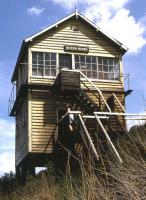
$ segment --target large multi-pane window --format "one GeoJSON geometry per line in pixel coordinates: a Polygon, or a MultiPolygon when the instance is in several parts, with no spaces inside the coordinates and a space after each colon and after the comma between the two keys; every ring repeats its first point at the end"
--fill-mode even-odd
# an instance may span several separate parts
{"type": "Polygon", "coordinates": [[[119,80],[120,73],[119,70],[119,62],[118,60],[114,58],[110,58],[100,57],[91,56],[75,55],[75,69],[79,69],[80,70],[89,78],[95,79],[112,80],[119,80]]]}
{"type": "Polygon", "coordinates": [[[32,75],[37,76],[56,76],[56,53],[52,53],[36,52],[32,52],[32,75]]]}
{"type": "Polygon", "coordinates": [[[97,72],[98,66],[97,64],[98,60],[97,62],[97,57],[91,56],[75,55],[75,69],[79,69],[80,70],[89,78],[93,78],[97,79],[97,74],[98,76],[97,72]]]}
{"type": "Polygon", "coordinates": [[[98,57],[98,77],[99,79],[110,80],[119,80],[120,76],[119,61],[117,59],[111,58],[106,58],[98,57]]]}

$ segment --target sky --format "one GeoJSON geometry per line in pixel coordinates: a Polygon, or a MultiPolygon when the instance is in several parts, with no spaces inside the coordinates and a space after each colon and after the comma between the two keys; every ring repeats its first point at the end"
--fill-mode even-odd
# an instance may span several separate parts
{"type": "MultiPolygon", "coordinates": [[[[14,171],[15,132],[15,119],[8,116],[8,101],[12,86],[10,82],[20,48],[23,39],[28,37],[40,31],[44,28],[63,18],[71,13],[75,11],[75,5],[77,5],[78,10],[103,30],[121,42],[130,49],[123,57],[124,67],[124,74],[130,74],[130,88],[133,89],[133,93],[126,98],[126,104],[127,112],[132,113],[143,113],[146,108],[146,0],[69,0],[12,0],[14,1],[6,0],[1,2],[0,7],[0,22],[1,26],[0,37],[0,101],[0,175],[11,170],[14,171]]],[[[127,81],[125,81],[125,87],[127,90],[127,81]]]]}

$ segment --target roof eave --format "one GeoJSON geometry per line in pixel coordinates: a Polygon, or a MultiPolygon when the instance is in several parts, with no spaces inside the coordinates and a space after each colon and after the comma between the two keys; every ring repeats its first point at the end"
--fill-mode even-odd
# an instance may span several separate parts
{"type": "Polygon", "coordinates": [[[119,41],[115,39],[111,36],[102,30],[101,31],[100,27],[96,26],[93,22],[88,19],[80,13],[78,13],[79,16],[86,21],[93,27],[98,31],[99,31],[103,34],[108,38],[118,45],[120,48],[124,50],[124,52],[127,52],[128,50],[128,48],[120,42],[119,41]]]}
{"type": "Polygon", "coordinates": [[[47,31],[48,31],[53,28],[58,26],[60,24],[74,16],[78,17],[78,16],[84,20],[88,23],[97,31],[99,31],[109,39],[117,45],[118,45],[122,52],[122,54],[126,53],[128,50],[128,48],[126,47],[121,43],[117,40],[110,36],[106,33],[103,31],[97,26],[92,22],[85,17],[80,13],[76,11],[76,12],[73,13],[64,18],[52,25],[45,29],[30,37],[25,39],[26,40],[23,40],[20,50],[20,51],[16,64],[15,69],[12,76],[11,82],[14,82],[16,79],[18,64],[19,66],[20,60],[21,58],[25,48],[26,48],[26,44],[30,42],[35,38],[38,36],[39,36],[47,31]]]}
{"type": "Polygon", "coordinates": [[[56,27],[61,23],[62,23],[67,20],[76,15],[76,13],[73,13],[64,18],[60,20],[54,24],[50,26],[35,34],[30,37],[25,39],[25,41],[26,43],[33,40],[34,38],[40,35],[53,28],[56,27]]]}
{"type": "Polygon", "coordinates": [[[26,43],[33,40],[35,37],[39,36],[47,31],[48,31],[53,28],[58,26],[60,24],[74,16],[78,17],[78,16],[84,20],[92,26],[96,31],[100,31],[103,34],[109,39],[116,44],[121,48],[122,51],[123,49],[123,54],[128,51],[128,48],[121,43],[117,40],[115,39],[111,36],[102,30],[91,21],[85,17],[80,13],[77,11],[60,20],[56,23],[41,31],[34,35],[30,37],[25,39],[25,41],[26,43]]]}
{"type": "Polygon", "coordinates": [[[11,82],[14,82],[16,79],[17,72],[18,66],[20,62],[20,60],[24,51],[26,45],[25,40],[23,40],[21,46],[18,58],[17,59],[15,67],[11,80],[11,82]]]}

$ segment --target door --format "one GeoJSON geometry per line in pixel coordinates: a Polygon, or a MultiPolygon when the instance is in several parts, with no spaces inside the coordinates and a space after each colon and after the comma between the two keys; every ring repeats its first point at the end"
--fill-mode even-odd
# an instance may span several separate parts
{"type": "Polygon", "coordinates": [[[63,68],[72,69],[72,55],[68,54],[59,54],[59,68],[62,69],[63,68]]]}

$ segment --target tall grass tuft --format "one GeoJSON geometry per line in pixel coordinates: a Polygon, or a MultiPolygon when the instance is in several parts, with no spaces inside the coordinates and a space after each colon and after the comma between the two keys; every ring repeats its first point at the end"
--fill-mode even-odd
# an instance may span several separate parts
{"type": "Polygon", "coordinates": [[[93,164],[93,162],[87,164],[82,161],[80,163],[80,173],[75,175],[72,174],[70,169],[69,162],[68,164],[66,173],[64,175],[56,177],[56,175],[48,172],[44,172],[35,178],[29,178],[26,183],[25,187],[16,186],[13,191],[6,194],[1,192],[0,196],[0,200],[145,200],[146,198],[146,126],[140,126],[138,127],[134,127],[126,134],[122,136],[118,140],[115,145],[119,153],[122,158],[123,162],[122,164],[117,161],[114,157],[114,155],[111,151],[106,158],[102,158],[103,163],[98,166],[98,163],[93,164]]]}

